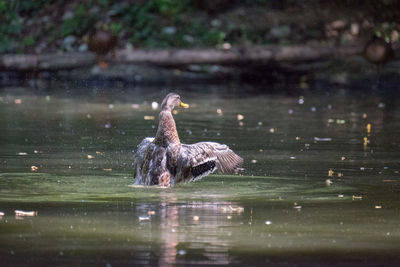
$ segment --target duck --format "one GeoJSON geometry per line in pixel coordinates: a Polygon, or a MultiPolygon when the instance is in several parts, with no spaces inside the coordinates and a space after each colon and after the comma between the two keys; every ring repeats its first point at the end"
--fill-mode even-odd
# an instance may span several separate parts
{"type": "Polygon", "coordinates": [[[377,66],[381,66],[395,58],[395,52],[390,43],[386,42],[384,39],[379,37],[375,35],[373,35],[371,39],[367,42],[364,48],[363,54],[365,59],[371,63],[377,65],[377,66]]]}
{"type": "Polygon", "coordinates": [[[172,111],[176,107],[188,108],[189,106],[181,101],[180,96],[175,93],[169,93],[162,101],[158,127],[155,137],[147,137],[138,145],[133,166],[134,168],[135,185],[157,185],[160,187],[173,187],[175,184],[183,182],[192,182],[201,179],[217,170],[222,173],[237,173],[242,170],[243,158],[233,152],[227,145],[214,142],[201,142],[193,144],[181,144],[172,111]]]}
{"type": "Polygon", "coordinates": [[[104,58],[110,51],[113,57],[115,54],[114,50],[118,42],[118,38],[110,31],[105,29],[97,29],[94,33],[89,36],[88,49],[96,54],[96,59],[99,66],[103,69],[109,68],[108,67],[108,63],[104,61],[104,58]]]}

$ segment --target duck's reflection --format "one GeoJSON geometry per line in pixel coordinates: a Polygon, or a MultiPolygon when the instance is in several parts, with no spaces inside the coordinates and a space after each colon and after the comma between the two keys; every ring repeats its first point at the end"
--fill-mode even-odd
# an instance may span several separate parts
{"type": "Polygon", "coordinates": [[[181,204],[173,192],[160,192],[161,202],[157,209],[155,206],[155,214],[152,219],[152,240],[160,243],[158,257],[158,264],[161,266],[167,266],[179,264],[193,264],[198,265],[211,264],[228,264],[233,262],[229,254],[230,240],[233,233],[230,227],[234,221],[238,222],[237,218],[243,215],[244,209],[229,202],[196,202],[181,204]],[[154,227],[154,222],[160,220],[156,227],[154,227]]]}
{"type": "Polygon", "coordinates": [[[160,238],[162,242],[161,247],[159,263],[161,266],[172,265],[176,264],[177,258],[177,246],[179,242],[178,230],[179,224],[179,210],[177,204],[168,204],[171,203],[177,203],[176,195],[163,192],[162,191],[161,196],[162,202],[160,210],[160,238]]]}

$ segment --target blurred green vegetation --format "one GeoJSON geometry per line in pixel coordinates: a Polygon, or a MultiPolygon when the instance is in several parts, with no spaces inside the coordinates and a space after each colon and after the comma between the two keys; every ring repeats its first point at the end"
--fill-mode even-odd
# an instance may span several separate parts
{"type": "Polygon", "coordinates": [[[304,1],[284,0],[280,1],[268,0],[216,0],[212,1],[200,0],[136,0],[114,1],[108,0],[68,1],[46,0],[0,0],[0,53],[14,53],[52,51],[68,48],[77,51],[81,45],[86,42],[89,34],[97,28],[102,27],[110,30],[122,40],[121,45],[131,44],[136,47],[153,48],[219,46],[226,42],[233,44],[284,44],[300,42],[311,39],[324,39],[324,23],[333,18],[324,15],[330,11],[341,11],[349,23],[364,17],[374,23],[385,23],[391,25],[390,29],[396,28],[397,22],[400,17],[400,1],[390,0],[368,0],[364,1],[336,0],[329,2],[318,0],[304,1]]]}

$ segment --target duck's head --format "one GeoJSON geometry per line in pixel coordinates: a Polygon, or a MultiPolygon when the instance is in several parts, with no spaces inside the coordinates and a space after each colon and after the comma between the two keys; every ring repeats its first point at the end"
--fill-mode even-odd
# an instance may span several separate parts
{"type": "Polygon", "coordinates": [[[168,110],[170,111],[174,109],[174,107],[179,106],[186,108],[190,107],[189,106],[189,105],[182,102],[179,95],[174,93],[169,93],[164,99],[161,106],[162,110],[168,110]]]}

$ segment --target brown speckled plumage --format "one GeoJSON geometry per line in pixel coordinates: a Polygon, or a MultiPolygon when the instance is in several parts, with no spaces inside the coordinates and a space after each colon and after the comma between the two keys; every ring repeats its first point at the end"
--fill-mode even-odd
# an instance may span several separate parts
{"type": "Polygon", "coordinates": [[[163,110],[160,112],[159,119],[159,124],[158,128],[154,142],[158,145],[167,147],[170,143],[176,144],[180,144],[180,140],[177,131],[175,122],[172,115],[171,111],[167,110],[163,110]],[[168,128],[168,131],[164,130],[168,128]]]}
{"type": "Polygon", "coordinates": [[[172,111],[175,106],[184,106],[180,99],[179,95],[171,93],[165,97],[161,106],[162,109],[159,116],[159,126],[155,138],[145,138],[138,146],[134,164],[134,168],[135,184],[152,185],[157,185],[166,187],[173,186],[175,183],[193,181],[200,179],[217,170],[224,173],[229,172],[236,172],[241,169],[243,159],[237,155],[225,145],[212,142],[203,142],[190,145],[181,144],[176,128],[176,125],[172,115],[172,111]]]}

